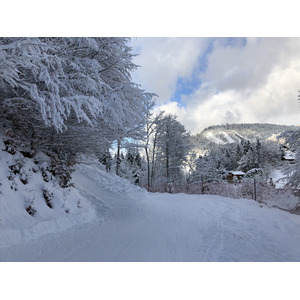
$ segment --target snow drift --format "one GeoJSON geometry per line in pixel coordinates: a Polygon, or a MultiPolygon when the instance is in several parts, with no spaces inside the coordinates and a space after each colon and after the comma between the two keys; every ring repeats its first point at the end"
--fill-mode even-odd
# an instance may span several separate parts
{"type": "Polygon", "coordinates": [[[50,233],[59,232],[78,224],[91,221],[95,216],[94,211],[88,200],[81,196],[77,189],[70,187],[64,189],[60,187],[56,178],[46,169],[50,163],[50,158],[41,152],[36,155],[33,159],[25,157],[18,151],[12,155],[2,149],[5,149],[2,139],[0,139],[0,164],[1,162],[0,174],[0,247],[8,246],[37,238],[50,233]]]}

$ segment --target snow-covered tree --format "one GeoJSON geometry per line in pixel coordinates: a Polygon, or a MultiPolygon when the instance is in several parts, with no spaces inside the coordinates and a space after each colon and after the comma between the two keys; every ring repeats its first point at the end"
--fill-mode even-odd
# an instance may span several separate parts
{"type": "Polygon", "coordinates": [[[258,168],[258,157],[256,152],[254,148],[250,145],[248,150],[242,157],[239,163],[239,169],[243,171],[243,172],[247,172],[249,169],[258,168]]]}
{"type": "Polygon", "coordinates": [[[257,138],[255,143],[249,143],[247,146],[248,150],[241,158],[239,162],[239,166],[240,170],[246,172],[251,169],[261,168],[265,171],[265,175],[268,175],[272,170],[274,168],[280,164],[281,160],[282,152],[279,145],[272,141],[268,141],[262,142],[257,138]]]}
{"type": "MultiPolygon", "coordinates": [[[[300,185],[300,130],[298,129],[299,130],[295,130],[285,131],[280,137],[279,135],[279,139],[282,138],[286,141],[289,148],[295,152],[295,160],[294,164],[291,165],[284,168],[284,173],[287,177],[288,181],[288,185],[294,187],[299,187],[300,185]]],[[[298,100],[300,103],[300,93],[298,96],[298,100]]]]}
{"type": "Polygon", "coordinates": [[[151,144],[150,144],[153,134],[154,134],[157,123],[157,121],[162,113],[158,113],[160,114],[154,118],[152,110],[153,110],[155,103],[155,99],[153,98],[157,97],[157,95],[152,93],[145,93],[144,95],[145,119],[145,124],[143,141],[146,158],[147,164],[147,186],[148,190],[150,189],[151,177],[151,166],[150,168],[151,161],[150,154],[151,148],[151,144]]]}
{"type": "Polygon", "coordinates": [[[221,180],[225,169],[225,163],[223,159],[222,158],[222,153],[217,149],[211,149],[207,154],[203,156],[199,156],[197,160],[196,161],[196,167],[191,177],[192,181],[194,182],[216,180],[221,180]]]}
{"type": "Polygon", "coordinates": [[[295,162],[292,164],[287,165],[283,170],[283,173],[287,176],[288,184],[289,186],[294,187],[299,187],[300,185],[300,130],[297,130],[293,131],[289,131],[284,133],[281,137],[285,138],[290,149],[292,149],[295,153],[295,162]]]}
{"type": "Polygon", "coordinates": [[[180,182],[183,177],[183,163],[186,161],[188,153],[190,150],[190,144],[189,133],[187,133],[184,127],[181,123],[177,121],[175,116],[169,115],[161,117],[158,121],[156,129],[156,139],[154,142],[156,143],[155,158],[156,181],[160,180],[160,182],[180,182]]]}
{"type": "Polygon", "coordinates": [[[127,38],[0,38],[0,113],[1,119],[7,120],[12,131],[35,142],[31,145],[41,149],[51,151],[56,148],[74,152],[93,152],[103,145],[103,150],[115,140],[125,137],[144,124],[143,111],[143,91],[131,81],[131,73],[137,66],[132,63],[132,55],[127,38]]]}
{"type": "Polygon", "coordinates": [[[19,112],[24,120],[24,111],[26,111],[27,116],[25,120],[36,118],[41,121],[43,121],[45,125],[54,127],[57,131],[61,132],[66,128],[65,123],[71,112],[74,111],[79,122],[83,120],[91,124],[93,119],[102,111],[102,100],[91,95],[75,93],[66,77],[66,61],[64,57],[59,56],[58,50],[61,49],[58,39],[22,38],[0,39],[1,47],[0,61],[1,66],[0,85],[3,107],[11,113],[19,112]]]}
{"type": "MultiPolygon", "coordinates": [[[[125,149],[126,153],[124,156],[122,151],[119,157],[119,168],[118,175],[123,178],[127,179],[132,183],[138,185],[145,186],[146,182],[146,162],[144,158],[140,155],[140,148],[136,147],[133,147],[129,146],[129,148],[125,149]]],[[[116,154],[115,159],[116,161],[118,158],[116,154]]]]}

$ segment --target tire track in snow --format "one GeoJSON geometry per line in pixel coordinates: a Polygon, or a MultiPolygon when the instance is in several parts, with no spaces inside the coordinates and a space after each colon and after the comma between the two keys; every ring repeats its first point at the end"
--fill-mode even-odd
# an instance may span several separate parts
{"type": "Polygon", "coordinates": [[[215,233],[211,241],[204,251],[204,253],[202,257],[201,256],[201,261],[205,262],[208,261],[218,261],[219,256],[222,251],[224,244],[224,223],[222,215],[218,213],[214,212],[214,217],[216,226],[215,229],[215,233]]]}

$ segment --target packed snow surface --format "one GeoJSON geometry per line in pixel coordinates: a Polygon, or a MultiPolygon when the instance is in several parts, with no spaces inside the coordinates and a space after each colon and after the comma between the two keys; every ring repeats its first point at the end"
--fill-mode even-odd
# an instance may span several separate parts
{"type": "Polygon", "coordinates": [[[3,245],[0,249],[0,261],[162,261],[300,261],[300,216],[273,208],[269,208],[251,200],[241,199],[240,200],[208,195],[163,194],[157,193],[151,194],[112,174],[105,173],[98,163],[87,161],[78,166],[73,176],[75,185],[82,197],[87,199],[96,212],[96,217],[89,222],[76,225],[63,231],[53,232],[49,229],[50,234],[17,244],[3,245]]]}

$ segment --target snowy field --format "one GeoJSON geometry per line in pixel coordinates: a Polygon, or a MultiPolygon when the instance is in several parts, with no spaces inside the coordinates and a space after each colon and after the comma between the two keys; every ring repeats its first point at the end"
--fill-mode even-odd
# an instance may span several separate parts
{"type": "MultiPolygon", "coordinates": [[[[36,236],[32,235],[30,239],[25,239],[18,243],[9,243],[7,236],[8,231],[2,230],[1,234],[6,234],[6,244],[2,244],[0,250],[0,261],[48,261],[123,262],[127,261],[152,262],[216,262],[233,261],[250,262],[271,261],[275,262],[284,261],[296,262],[300,261],[300,216],[273,208],[269,208],[251,200],[226,198],[208,195],[162,194],[158,193],[150,194],[143,190],[112,174],[105,173],[100,165],[91,161],[87,161],[78,166],[73,176],[75,185],[82,198],[86,198],[91,208],[91,218],[85,217],[87,221],[71,226],[47,230],[43,236],[36,236]]],[[[30,229],[45,228],[37,222],[30,229]]],[[[48,222],[48,226],[53,226],[48,222]]]]}

